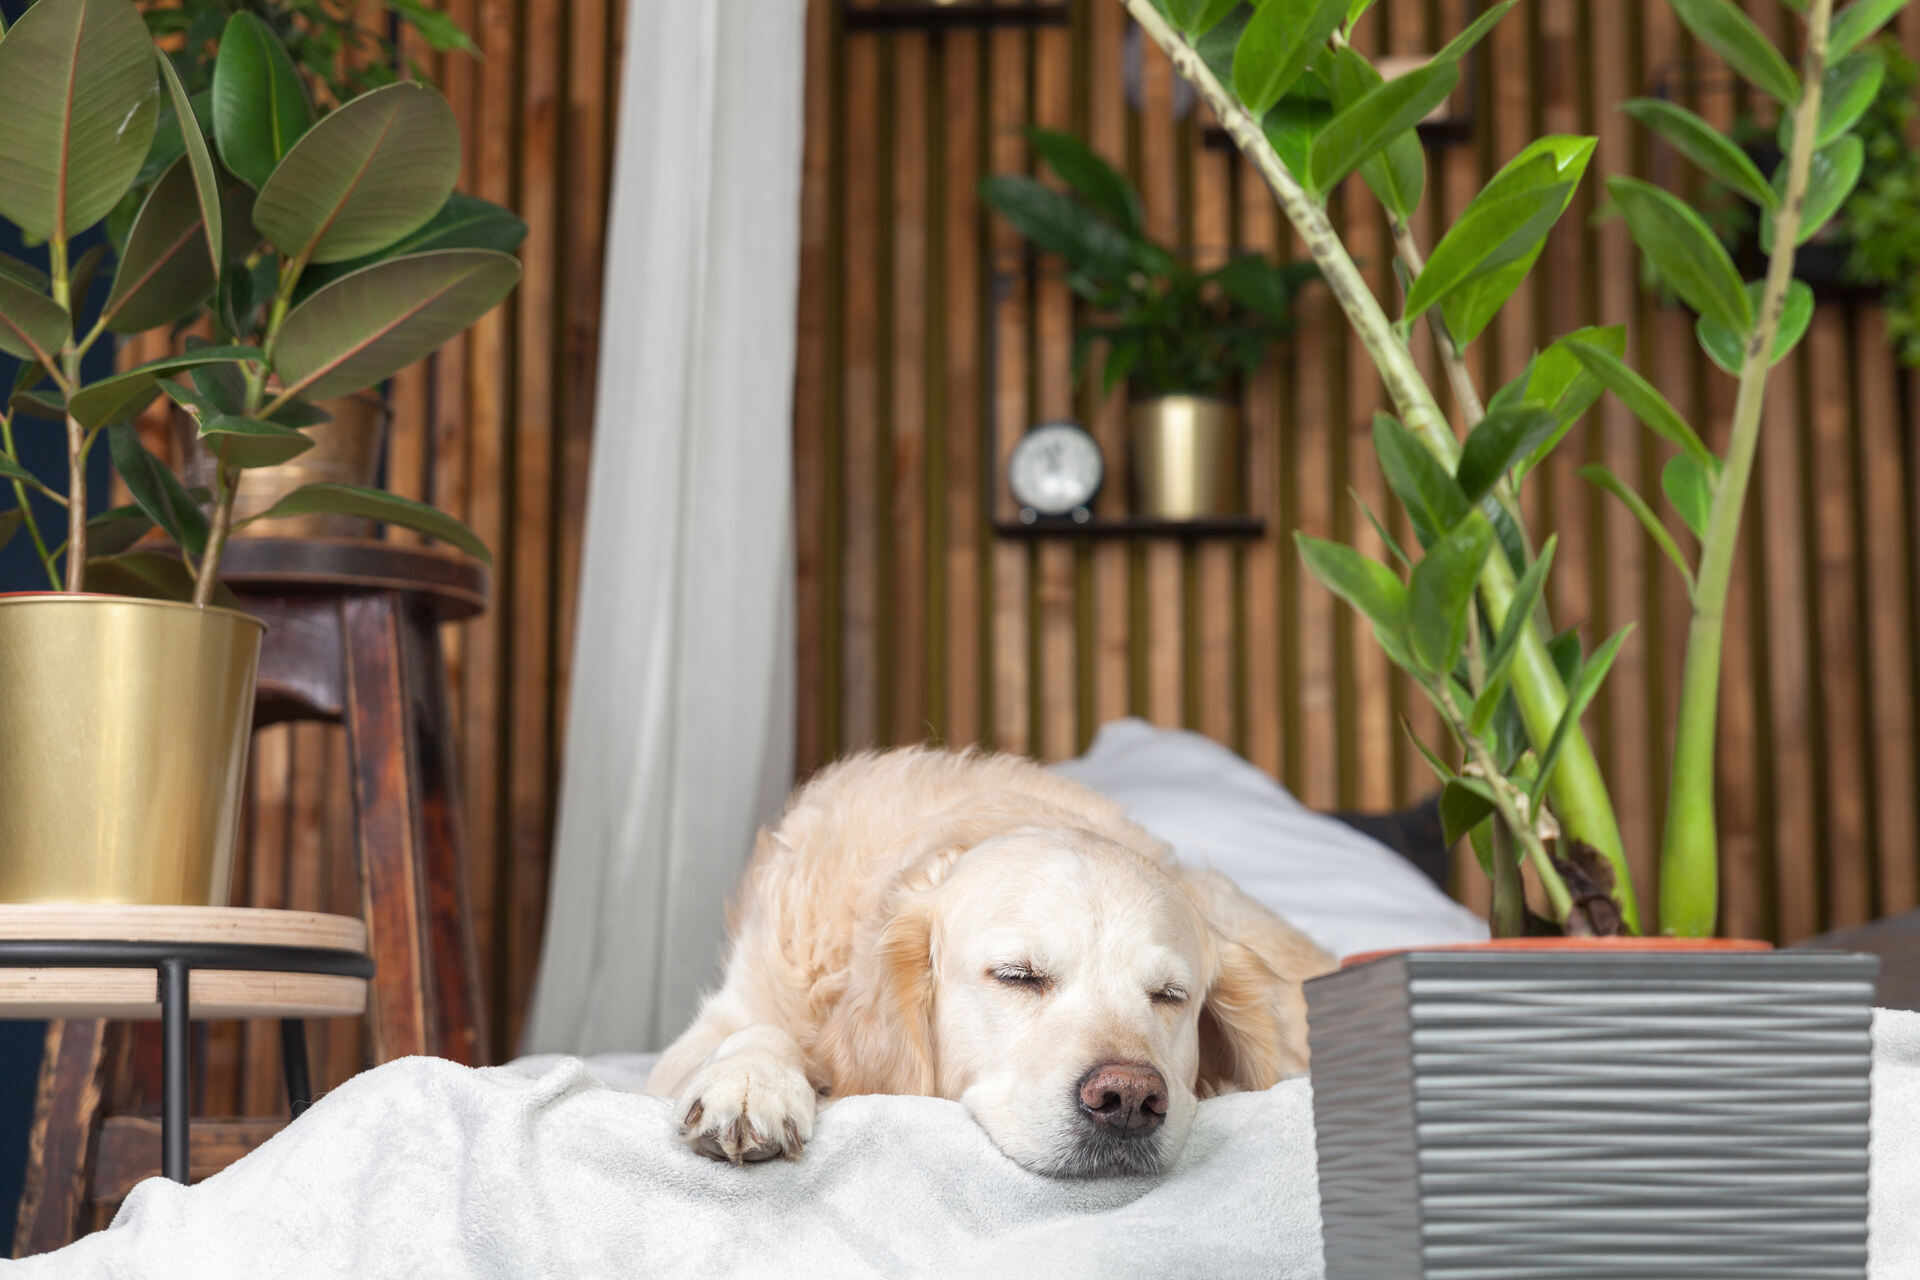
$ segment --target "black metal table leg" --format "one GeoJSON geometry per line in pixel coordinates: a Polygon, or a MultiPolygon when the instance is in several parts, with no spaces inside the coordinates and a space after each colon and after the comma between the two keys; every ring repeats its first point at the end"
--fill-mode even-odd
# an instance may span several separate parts
{"type": "Polygon", "coordinates": [[[188,1104],[190,1004],[188,963],[184,958],[171,957],[160,960],[159,971],[162,1017],[163,1080],[162,1149],[163,1175],[169,1179],[184,1184],[189,1181],[189,1133],[188,1104]]]}
{"type": "Polygon", "coordinates": [[[298,1018],[282,1018],[280,1025],[284,1073],[291,1116],[296,1119],[311,1105],[312,1097],[304,1021],[298,1018]]]}

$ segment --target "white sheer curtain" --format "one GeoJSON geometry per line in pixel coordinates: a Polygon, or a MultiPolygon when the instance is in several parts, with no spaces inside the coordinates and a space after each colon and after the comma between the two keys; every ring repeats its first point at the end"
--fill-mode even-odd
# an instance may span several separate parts
{"type": "Polygon", "coordinates": [[[677,1034],[717,972],[724,904],[760,823],[779,803],[791,778],[793,728],[793,637],[790,430],[798,264],[805,0],[631,0],[628,13],[583,572],[560,808],[544,949],[522,1049],[579,1053],[657,1048],[677,1034]]]}

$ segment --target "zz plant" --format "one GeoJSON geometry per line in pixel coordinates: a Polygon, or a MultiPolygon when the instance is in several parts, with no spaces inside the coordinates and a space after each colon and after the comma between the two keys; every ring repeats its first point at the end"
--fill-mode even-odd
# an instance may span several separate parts
{"type": "Polygon", "coordinates": [[[1339,544],[1298,536],[1308,567],[1371,622],[1380,645],[1437,705],[1463,762],[1456,770],[1429,744],[1418,744],[1444,784],[1442,809],[1450,837],[1468,833],[1494,883],[1494,930],[1508,936],[1527,929],[1523,868],[1537,879],[1559,928],[1575,934],[1650,931],[1633,891],[1610,798],[1580,720],[1628,635],[1624,629],[1585,655],[1574,633],[1555,634],[1543,601],[1555,540],[1534,547],[1518,517],[1517,493],[1580,416],[1609,391],[1675,451],[1663,474],[1663,492],[1699,545],[1691,561],[1643,497],[1602,467],[1581,472],[1630,508],[1687,583],[1692,604],[1660,874],[1660,930],[1677,935],[1710,935],[1718,912],[1713,756],[1725,604],[1770,368],[1800,341],[1812,316],[1811,293],[1792,279],[1795,249],[1834,217],[1862,174],[1862,146],[1852,130],[1873,97],[1857,91],[1866,43],[1907,0],[1856,0],[1836,17],[1833,0],[1780,0],[1803,20],[1804,52],[1799,70],[1731,0],[1668,0],[1682,24],[1782,112],[1785,158],[1770,178],[1708,122],[1675,104],[1641,99],[1622,108],[1703,170],[1762,205],[1766,276],[1748,283],[1696,211],[1667,191],[1623,174],[1606,183],[1642,254],[1696,314],[1701,346],[1739,382],[1728,447],[1721,457],[1656,389],[1626,364],[1623,327],[1582,328],[1539,352],[1522,376],[1483,401],[1462,356],[1524,280],[1583,177],[1596,140],[1552,135],[1523,148],[1469,204],[1428,255],[1412,233],[1425,185],[1425,160],[1413,126],[1458,86],[1461,61],[1516,2],[1495,4],[1423,66],[1386,81],[1350,43],[1373,0],[1119,0],[1201,94],[1270,186],[1368,351],[1399,414],[1378,418],[1373,436],[1381,465],[1421,544],[1417,561],[1374,521],[1401,567],[1390,567],[1339,544]],[[1371,291],[1326,213],[1329,194],[1356,173],[1386,211],[1404,297],[1397,318],[1371,291]],[[1458,439],[1412,352],[1414,326],[1427,320],[1466,436],[1458,439]]]}
{"type": "MultiPolygon", "coordinates": [[[[287,52],[261,20],[244,10],[229,21],[213,75],[208,113],[213,146],[196,126],[169,140],[156,129],[164,105],[178,122],[198,121],[176,71],[129,0],[38,0],[0,41],[0,213],[47,249],[47,270],[0,255],[0,349],[23,362],[9,401],[0,411],[0,469],[19,503],[0,529],[26,528],[54,587],[214,600],[238,488],[247,469],[281,463],[312,446],[303,429],[326,418],[312,403],[371,387],[450,340],[498,303],[517,284],[519,223],[503,210],[452,193],[462,148],[451,108],[433,88],[409,81],[373,89],[317,120],[287,52]],[[213,493],[190,493],[142,444],[130,420],[163,394],[189,413],[219,464],[213,493]],[[216,339],[88,384],[81,361],[105,337],[185,325],[204,314],[216,339]],[[70,246],[121,202],[158,146],[178,145],[129,223],[95,324],[77,324],[101,271],[104,245],[75,256],[70,246]],[[63,494],[21,466],[13,443],[27,416],[64,423],[70,471],[63,494]],[[87,519],[86,462],[102,436],[136,505],[87,519]],[[29,501],[29,489],[66,509],[66,541],[51,547],[29,501]],[[174,543],[170,554],[129,548],[155,525],[174,543]]],[[[293,491],[257,518],[329,512],[366,516],[425,532],[486,559],[486,548],[463,524],[431,507],[379,490],[320,482],[293,491]]]]}

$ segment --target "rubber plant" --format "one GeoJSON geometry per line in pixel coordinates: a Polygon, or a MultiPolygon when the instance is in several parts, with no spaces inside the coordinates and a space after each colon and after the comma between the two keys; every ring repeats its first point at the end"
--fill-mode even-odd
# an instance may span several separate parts
{"type": "MultiPolygon", "coordinates": [[[[158,145],[156,124],[164,103],[182,120],[194,118],[177,74],[130,0],[38,0],[0,40],[0,213],[46,250],[47,269],[0,255],[0,349],[23,362],[0,420],[0,469],[18,504],[0,519],[0,536],[25,528],[55,588],[214,601],[238,488],[248,468],[277,464],[312,446],[303,429],[325,418],[309,402],[368,388],[441,346],[497,304],[519,281],[518,260],[499,249],[499,225],[467,216],[453,190],[462,149],[453,111],[435,89],[405,80],[366,92],[316,121],[275,37],[247,12],[233,16],[213,81],[210,146],[198,127],[179,132],[180,153],[157,178],[133,218],[109,277],[103,270],[104,245],[75,257],[69,247],[121,201],[158,145]],[[214,493],[191,493],[141,442],[130,420],[163,394],[185,409],[219,462],[214,493]],[[81,361],[98,341],[188,323],[209,312],[216,341],[188,340],[186,351],[86,384],[81,361]],[[29,416],[64,424],[70,464],[64,494],[21,466],[13,444],[29,416]],[[135,504],[87,519],[87,458],[103,438],[135,504]],[[66,510],[66,540],[53,545],[29,501],[29,489],[66,510]],[[106,279],[99,320],[80,331],[90,289],[106,279]],[[157,526],[173,544],[168,551],[133,545],[157,526]]],[[[292,491],[260,517],[341,511],[429,533],[485,560],[488,550],[462,523],[426,505],[376,489],[320,482],[292,491]]]]}
{"type": "Polygon", "coordinates": [[[1297,536],[1308,568],[1366,617],[1383,649],[1434,701],[1460,752],[1457,770],[1431,744],[1417,743],[1443,782],[1442,813],[1451,839],[1467,834],[1493,880],[1495,933],[1512,936],[1529,928],[1524,875],[1533,874],[1559,928],[1573,934],[1653,931],[1640,913],[1605,781],[1579,722],[1629,633],[1625,629],[1584,654],[1573,631],[1555,635],[1544,600],[1555,540],[1534,547],[1518,516],[1518,491],[1584,412],[1609,391],[1675,450],[1661,487],[1699,544],[1693,563],[1641,495],[1602,467],[1581,472],[1624,502],[1686,580],[1692,604],[1660,874],[1660,931],[1688,936],[1712,933],[1718,902],[1713,760],[1725,603],[1770,367],[1798,343],[1811,319],[1812,297],[1792,276],[1795,249],[1833,217],[1861,175],[1861,145],[1851,131],[1873,96],[1858,92],[1861,48],[1907,0],[1858,0],[1835,17],[1833,0],[1783,0],[1803,21],[1804,52],[1799,70],[1731,0],[1668,0],[1683,25],[1791,120],[1785,158],[1769,181],[1728,137],[1675,103],[1639,99],[1622,108],[1711,175],[1762,204],[1766,277],[1749,284],[1695,211],[1668,191],[1624,175],[1606,183],[1640,250],[1698,318],[1701,345],[1739,380],[1728,450],[1722,458],[1658,391],[1625,363],[1623,327],[1584,327],[1539,352],[1521,376],[1483,401],[1463,356],[1526,277],[1583,177],[1597,140],[1573,136],[1542,137],[1509,159],[1426,254],[1412,231],[1425,188],[1425,160],[1414,126],[1458,87],[1462,60],[1516,2],[1494,4],[1423,65],[1387,81],[1351,44],[1373,0],[1118,0],[1203,97],[1273,191],[1377,368],[1399,416],[1379,415],[1373,434],[1380,465],[1421,543],[1418,561],[1373,520],[1401,569],[1332,542],[1297,536]],[[1393,233],[1401,307],[1396,318],[1370,289],[1327,214],[1328,196],[1355,174],[1383,206],[1393,233]],[[1427,320],[1465,436],[1458,438],[1412,351],[1416,323],[1427,320]]]}

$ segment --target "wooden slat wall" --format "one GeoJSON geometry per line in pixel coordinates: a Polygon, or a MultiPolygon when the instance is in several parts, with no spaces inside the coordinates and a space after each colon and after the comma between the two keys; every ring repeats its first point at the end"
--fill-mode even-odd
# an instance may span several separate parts
{"type": "MultiPolygon", "coordinates": [[[[1403,715],[1433,736],[1433,714],[1330,597],[1300,573],[1288,536],[1299,528],[1381,550],[1348,487],[1381,512],[1390,506],[1368,437],[1381,389],[1325,294],[1304,301],[1299,334],[1248,387],[1250,496],[1269,533],[1244,544],[998,540],[983,513],[1010,513],[1000,467],[1017,433],[1045,416],[1076,415],[1102,440],[1110,471],[1099,514],[1125,510],[1124,408],[1073,384],[1068,364],[1076,307],[1056,276],[1024,270],[1013,233],[973,197],[981,175],[1032,166],[1023,127],[1074,129],[1141,185],[1152,230],[1206,262],[1239,245],[1297,257],[1302,251],[1249,166],[1204,141],[1201,120],[1156,50],[1129,51],[1128,25],[1115,0],[1073,0],[1070,26],[928,31],[851,30],[837,3],[812,6],[798,423],[802,770],[860,746],[932,739],[1067,756],[1116,715],[1191,727],[1231,744],[1317,807],[1386,807],[1417,799],[1429,782],[1398,728],[1403,715]],[[980,464],[995,412],[1000,428],[990,474],[980,464]]],[[[1875,308],[1829,306],[1776,380],[1732,606],[1719,769],[1727,931],[1788,939],[1911,907],[1920,893],[1915,726],[1916,547],[1920,547],[1920,382],[1892,362],[1875,308]]],[[[1535,348],[1583,322],[1627,322],[1633,360],[1723,446],[1733,388],[1696,350],[1688,317],[1639,289],[1639,261],[1620,223],[1596,217],[1605,173],[1682,177],[1613,106],[1701,56],[1662,0],[1528,0],[1492,36],[1472,90],[1473,137],[1431,153],[1429,208],[1417,232],[1428,247],[1498,166],[1541,131],[1598,133],[1594,172],[1528,284],[1470,355],[1483,395],[1519,372],[1535,348]]],[[[1591,720],[1643,895],[1651,896],[1687,610],[1683,587],[1630,517],[1573,473],[1598,460],[1655,494],[1666,450],[1611,401],[1578,428],[1526,497],[1529,518],[1561,536],[1551,605],[1560,624],[1581,623],[1590,645],[1629,620],[1640,624],[1591,720]]],[[[1458,28],[1460,0],[1380,0],[1363,28],[1368,52],[1423,53],[1458,28]]],[[[1333,209],[1378,290],[1388,289],[1389,234],[1377,206],[1354,188],[1333,209]]],[[[1724,126],[1748,104],[1732,92],[1691,85],[1690,104],[1724,126]]],[[[1792,21],[1776,0],[1740,0],[1776,36],[1792,21]]],[[[1902,17],[1907,47],[1920,52],[1920,11],[1902,17]]],[[[1477,875],[1460,876],[1463,897],[1483,900],[1477,875]]]]}

